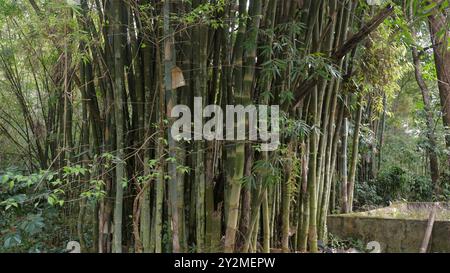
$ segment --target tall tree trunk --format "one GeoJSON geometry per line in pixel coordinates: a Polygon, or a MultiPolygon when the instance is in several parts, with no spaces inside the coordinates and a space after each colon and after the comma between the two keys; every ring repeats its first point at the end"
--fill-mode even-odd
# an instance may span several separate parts
{"type": "MultiPolygon", "coordinates": [[[[244,78],[237,77],[237,86],[242,86],[242,89],[236,88],[234,94],[236,98],[236,102],[239,102],[245,106],[251,104],[251,94],[255,70],[258,33],[261,20],[262,8],[262,1],[251,1],[249,9],[249,27],[246,42],[235,46],[240,48],[233,54],[241,54],[244,46],[246,45],[244,57],[236,56],[235,65],[241,65],[238,59],[245,60],[244,78]]],[[[241,181],[244,173],[245,147],[245,143],[239,140],[236,146],[234,162],[235,166],[230,183],[231,187],[229,195],[228,218],[225,240],[225,252],[234,252],[237,225],[241,185],[241,181]]],[[[241,39],[244,39],[245,29],[244,24],[239,26],[239,34],[241,39]]],[[[240,15],[246,6],[246,1],[240,0],[240,15]]],[[[238,120],[237,123],[243,122],[242,120],[238,120]]],[[[238,129],[239,123],[236,127],[238,129]]]]}
{"type": "Polygon", "coordinates": [[[165,90],[166,112],[166,116],[169,117],[169,125],[167,130],[167,134],[169,150],[168,171],[169,178],[168,180],[169,200],[172,219],[169,219],[172,231],[172,250],[175,254],[180,252],[179,229],[179,220],[178,201],[179,197],[178,195],[177,164],[177,145],[175,140],[171,134],[171,126],[175,120],[171,116],[172,109],[177,102],[176,93],[173,89],[172,84],[172,71],[175,67],[176,61],[173,30],[170,25],[170,10],[171,0],[166,0],[164,3],[164,35],[165,39],[164,44],[164,82],[165,90]]]}
{"type": "MultiPolygon", "coordinates": [[[[450,50],[448,44],[448,40],[450,36],[450,31],[448,28],[448,11],[437,7],[429,17],[429,25],[431,37],[431,42],[433,47],[435,63],[438,81],[438,85],[442,112],[443,122],[446,132],[446,143],[447,149],[450,149],[450,134],[449,130],[450,122],[450,50]]],[[[450,155],[448,155],[448,159],[447,166],[450,166],[450,155]]],[[[431,1],[438,4],[443,1],[435,0],[431,1]]]]}
{"type": "Polygon", "coordinates": [[[348,213],[349,211],[348,200],[348,195],[347,191],[348,187],[348,177],[347,168],[348,136],[348,118],[344,117],[342,130],[341,147],[340,167],[341,183],[341,195],[340,193],[341,198],[340,203],[341,201],[341,212],[344,213],[348,213]]]}
{"type": "Polygon", "coordinates": [[[437,146],[435,132],[434,134],[435,127],[432,109],[430,92],[425,81],[423,77],[422,70],[419,53],[415,46],[412,50],[413,61],[415,70],[415,77],[422,94],[422,98],[424,103],[424,109],[426,117],[426,122],[427,130],[426,134],[429,142],[428,151],[429,160],[430,168],[430,173],[432,181],[436,189],[440,188],[439,187],[439,179],[440,175],[439,170],[439,164],[437,152],[437,146]]]}
{"type": "Polygon", "coordinates": [[[114,89],[114,108],[116,132],[116,140],[117,158],[115,178],[116,191],[114,209],[114,221],[113,248],[115,253],[122,253],[122,234],[123,190],[123,184],[126,180],[125,171],[125,156],[124,151],[125,147],[124,132],[124,105],[123,101],[124,79],[124,65],[123,52],[125,44],[124,41],[124,29],[122,26],[126,24],[123,21],[122,11],[124,10],[123,2],[119,0],[112,0],[113,16],[114,49],[114,72],[115,76],[114,89]]]}
{"type": "Polygon", "coordinates": [[[358,163],[359,147],[359,143],[361,123],[363,110],[362,102],[362,98],[363,98],[362,94],[358,94],[358,99],[357,103],[358,103],[356,114],[356,119],[354,125],[352,148],[352,152],[350,166],[349,174],[348,193],[348,204],[349,212],[352,212],[353,208],[354,191],[355,185],[357,165],[358,163]]]}

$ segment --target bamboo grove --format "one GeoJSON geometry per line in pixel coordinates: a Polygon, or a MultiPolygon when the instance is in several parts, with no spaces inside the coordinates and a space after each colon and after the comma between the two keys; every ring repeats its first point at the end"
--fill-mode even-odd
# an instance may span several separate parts
{"type": "Polygon", "coordinates": [[[440,122],[430,114],[426,120],[430,134],[429,166],[437,193],[440,189],[440,172],[448,167],[449,158],[441,161],[434,152],[437,140],[432,131],[436,123],[450,124],[448,105],[450,62],[448,46],[448,1],[387,1],[380,5],[369,5],[367,1],[343,0],[116,0],[45,1],[0,1],[3,14],[2,39],[0,59],[2,82],[14,96],[3,99],[21,113],[14,116],[1,109],[0,129],[15,145],[29,173],[41,173],[33,189],[45,189],[48,201],[60,207],[71,237],[80,242],[83,252],[267,252],[318,252],[318,241],[327,241],[327,214],[353,211],[355,182],[375,177],[383,158],[383,137],[387,113],[386,104],[404,74],[414,70],[427,108],[431,97],[421,76],[421,57],[427,49],[434,51],[443,118],[440,122]],[[194,108],[193,97],[201,97],[205,105],[280,105],[281,144],[276,151],[262,151],[258,142],[215,140],[176,141],[170,134],[172,107],[181,104],[194,108]],[[424,24],[429,26],[432,48],[426,49],[406,45],[398,36],[415,37],[424,24]],[[360,136],[363,130],[369,131],[375,142],[360,150],[360,136]]]}

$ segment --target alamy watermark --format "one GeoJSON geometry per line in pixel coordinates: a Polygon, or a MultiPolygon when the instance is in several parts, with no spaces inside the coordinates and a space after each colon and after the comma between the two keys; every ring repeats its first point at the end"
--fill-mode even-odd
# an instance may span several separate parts
{"type": "Polygon", "coordinates": [[[171,118],[178,118],[172,125],[171,130],[171,135],[176,141],[185,140],[213,140],[242,141],[246,140],[261,143],[261,151],[273,151],[277,149],[280,143],[279,138],[280,129],[279,126],[279,105],[249,105],[245,106],[241,105],[225,105],[225,112],[219,105],[208,105],[203,108],[203,99],[195,96],[193,116],[191,109],[186,105],[177,105],[172,108],[171,114],[171,118]]]}

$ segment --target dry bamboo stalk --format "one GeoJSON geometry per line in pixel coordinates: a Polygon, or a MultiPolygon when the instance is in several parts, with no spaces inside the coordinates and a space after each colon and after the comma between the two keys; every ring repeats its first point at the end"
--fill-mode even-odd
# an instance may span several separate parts
{"type": "Polygon", "coordinates": [[[428,247],[432,232],[436,216],[436,210],[438,206],[438,203],[434,203],[428,219],[427,228],[425,232],[424,238],[420,249],[420,253],[426,253],[428,248],[428,247]]]}

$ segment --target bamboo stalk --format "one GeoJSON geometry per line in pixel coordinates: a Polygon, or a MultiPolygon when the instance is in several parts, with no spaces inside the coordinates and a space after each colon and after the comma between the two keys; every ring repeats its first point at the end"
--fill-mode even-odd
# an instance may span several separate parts
{"type": "Polygon", "coordinates": [[[432,233],[433,227],[435,222],[436,214],[437,209],[439,205],[439,203],[434,203],[430,213],[429,216],[427,225],[425,233],[419,252],[422,253],[426,253],[429,245],[430,240],[432,233]]]}

